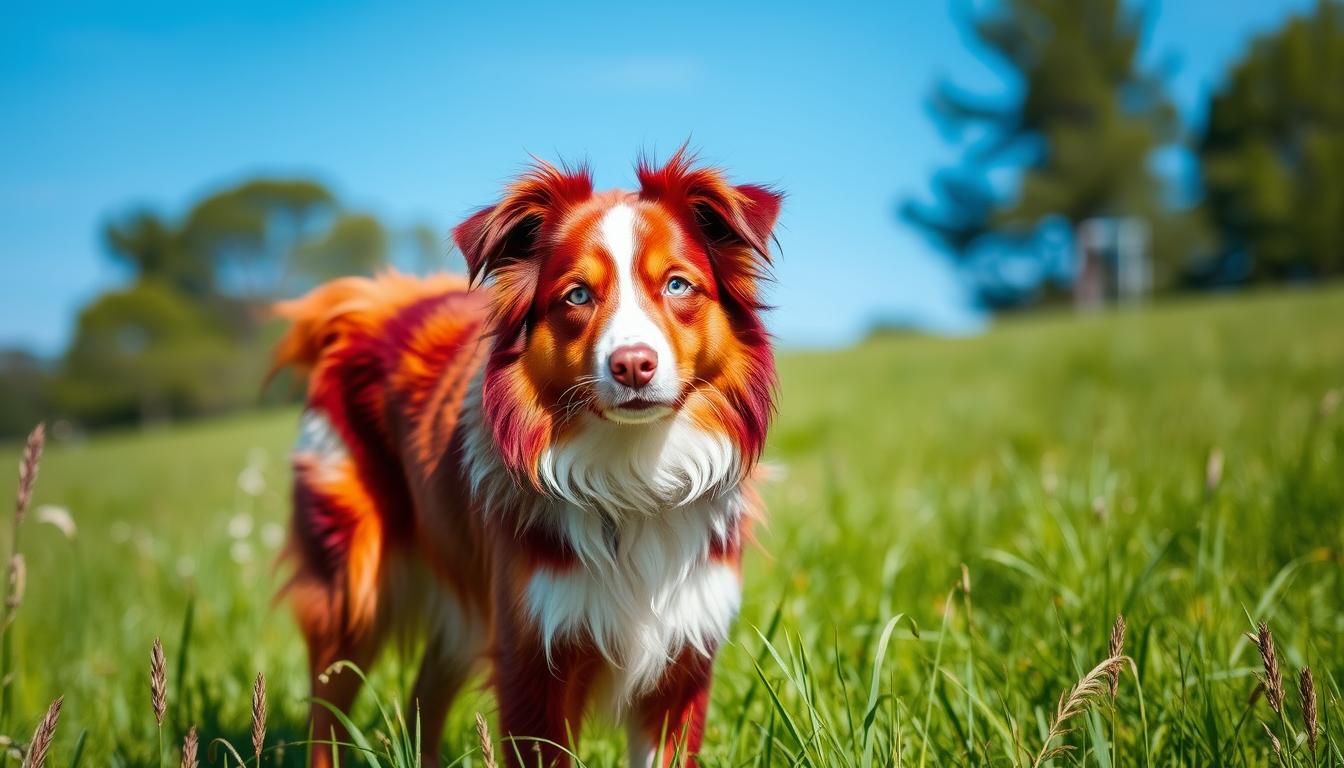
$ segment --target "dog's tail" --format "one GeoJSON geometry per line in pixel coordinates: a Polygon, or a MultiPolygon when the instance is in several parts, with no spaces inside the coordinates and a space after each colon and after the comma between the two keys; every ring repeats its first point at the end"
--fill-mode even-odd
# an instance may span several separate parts
{"type": "Polygon", "coordinates": [[[309,377],[307,403],[292,458],[294,471],[293,510],[290,539],[281,557],[295,564],[295,572],[280,594],[289,596],[308,643],[315,672],[367,645],[376,634],[387,529],[404,527],[410,504],[400,457],[393,448],[392,428],[383,419],[391,367],[403,358],[397,342],[409,308],[421,302],[445,300],[468,289],[466,278],[444,275],[421,278],[390,271],[371,278],[349,277],[326,282],[302,297],[277,304],[272,310],[291,323],[275,348],[269,378],[288,366],[309,377]]]}
{"type": "Polygon", "coordinates": [[[427,297],[468,290],[466,277],[445,274],[420,278],[390,270],[373,277],[345,277],[326,282],[301,297],[273,305],[272,313],[290,321],[290,325],[275,347],[270,368],[264,380],[268,383],[282,368],[292,367],[305,375],[317,365],[325,351],[349,334],[374,334],[390,316],[409,304],[427,297]]]}

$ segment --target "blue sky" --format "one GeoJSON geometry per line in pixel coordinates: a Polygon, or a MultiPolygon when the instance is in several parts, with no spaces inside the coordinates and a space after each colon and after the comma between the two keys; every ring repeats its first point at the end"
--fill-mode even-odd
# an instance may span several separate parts
{"type": "MultiPolygon", "coordinates": [[[[78,307],[126,277],[106,258],[97,234],[104,219],[138,204],[176,215],[205,192],[253,174],[306,174],[328,183],[348,202],[401,225],[425,220],[444,232],[474,206],[486,203],[531,154],[591,161],[599,186],[631,186],[633,160],[642,149],[664,157],[686,138],[740,181],[776,183],[790,194],[781,221],[773,329],[786,344],[834,344],[855,338],[877,317],[905,318],[952,332],[974,330],[980,320],[942,256],[894,216],[901,199],[925,192],[931,172],[957,157],[927,116],[925,101],[938,76],[993,94],[1004,87],[997,73],[972,50],[948,3],[889,0],[881,3],[415,3],[100,3],[60,8],[40,3],[8,8],[0,38],[0,342],[55,354],[68,339],[78,307]]],[[[1201,120],[1203,100],[1251,39],[1314,0],[1170,0],[1153,4],[1145,60],[1170,72],[1173,94],[1188,123],[1201,120]]]]}

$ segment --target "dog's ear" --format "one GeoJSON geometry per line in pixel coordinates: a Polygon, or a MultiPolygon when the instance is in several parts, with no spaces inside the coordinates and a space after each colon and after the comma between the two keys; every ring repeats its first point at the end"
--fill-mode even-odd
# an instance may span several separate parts
{"type": "Polygon", "coordinates": [[[539,236],[549,222],[554,222],[570,208],[592,196],[592,179],[586,167],[557,167],[538,160],[529,170],[509,185],[499,203],[479,210],[453,229],[453,239],[466,261],[470,280],[475,284],[494,277],[496,289],[496,318],[500,326],[521,327],[537,283],[537,250],[539,236]]]}
{"type": "Polygon", "coordinates": [[[782,193],[768,187],[748,184],[732,186],[718,169],[695,166],[695,158],[684,144],[663,166],[655,168],[646,160],[641,160],[637,167],[641,198],[658,201],[685,214],[684,220],[698,232],[713,262],[721,284],[736,302],[754,309],[762,308],[757,296],[757,282],[768,278],[771,255],[769,245],[783,199],[782,193]]]}
{"type": "Polygon", "coordinates": [[[568,208],[591,197],[593,187],[590,174],[585,165],[572,168],[563,165],[558,167],[537,159],[532,167],[508,186],[500,202],[477,211],[453,230],[454,241],[466,260],[472,282],[485,279],[503,267],[532,258],[537,233],[547,221],[564,213],[568,208]]]}

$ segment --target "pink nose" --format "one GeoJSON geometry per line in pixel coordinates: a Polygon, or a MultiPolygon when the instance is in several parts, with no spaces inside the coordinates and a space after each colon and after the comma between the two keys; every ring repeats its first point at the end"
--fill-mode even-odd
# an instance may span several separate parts
{"type": "Polygon", "coordinates": [[[648,345],[643,343],[618,347],[609,356],[609,369],[615,379],[626,386],[636,389],[644,387],[652,380],[657,367],[657,353],[648,345]]]}

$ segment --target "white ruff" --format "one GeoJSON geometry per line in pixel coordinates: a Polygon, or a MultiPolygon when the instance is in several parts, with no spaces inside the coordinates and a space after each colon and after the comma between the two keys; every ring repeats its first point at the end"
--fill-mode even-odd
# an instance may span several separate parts
{"type": "Polygon", "coordinates": [[[539,459],[539,474],[549,493],[576,506],[587,507],[617,518],[638,514],[655,514],[668,507],[684,505],[736,482],[739,463],[736,449],[726,435],[707,433],[680,416],[640,425],[617,424],[585,413],[576,434],[562,445],[547,447],[539,459]]]}
{"type": "Polygon", "coordinates": [[[639,425],[616,424],[589,416],[567,442],[545,449],[538,469],[545,494],[522,486],[502,465],[480,413],[478,385],[469,395],[464,412],[467,464],[474,494],[488,514],[517,513],[520,526],[544,525],[560,534],[580,562],[569,570],[537,569],[526,588],[525,603],[549,654],[558,639],[592,641],[608,664],[607,709],[618,714],[635,698],[653,691],[670,663],[687,648],[708,657],[725,640],[740,603],[740,579],[733,566],[709,558],[712,547],[736,547],[740,520],[752,512],[739,486],[741,461],[734,445],[726,436],[703,432],[682,416],[639,425]]]}

